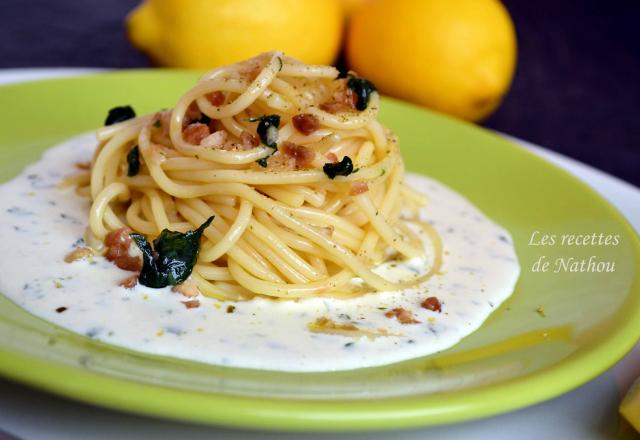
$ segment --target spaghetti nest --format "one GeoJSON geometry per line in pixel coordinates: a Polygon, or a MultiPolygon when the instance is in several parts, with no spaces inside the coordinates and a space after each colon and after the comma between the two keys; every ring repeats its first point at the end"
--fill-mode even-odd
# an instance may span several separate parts
{"type": "MultiPolygon", "coordinates": [[[[85,190],[92,199],[89,241],[100,243],[113,231],[126,227],[152,238],[166,230],[183,232],[196,229],[212,216],[214,221],[203,231],[197,262],[188,281],[204,295],[221,299],[242,300],[258,295],[282,298],[297,298],[321,295],[348,296],[370,291],[395,290],[418,283],[437,270],[439,251],[425,275],[405,283],[392,283],[371,270],[385,260],[425,256],[425,246],[406,217],[407,210],[416,212],[424,203],[423,197],[403,184],[404,167],[395,137],[377,121],[380,97],[371,83],[352,74],[342,78],[334,67],[305,65],[278,52],[270,52],[244,62],[212,70],[179,99],[174,109],[128,119],[102,128],[96,133],[100,142],[93,159],[85,190]]],[[[432,244],[439,248],[439,241],[433,230],[424,225],[430,233],[432,244]]]]}

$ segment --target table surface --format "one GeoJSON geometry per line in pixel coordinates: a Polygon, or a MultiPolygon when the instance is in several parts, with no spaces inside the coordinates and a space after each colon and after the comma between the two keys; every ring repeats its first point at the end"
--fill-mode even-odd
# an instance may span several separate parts
{"type": "MultiPolygon", "coordinates": [[[[557,398],[517,411],[479,420],[452,425],[414,430],[373,433],[325,434],[298,434],[271,432],[247,431],[204,426],[138,416],[100,408],[61,398],[0,379],[0,440],[4,440],[2,431],[22,439],[128,439],[153,438],[158,440],[179,438],[200,439],[296,439],[315,440],[360,439],[375,440],[391,438],[395,440],[483,438],[491,439],[532,438],[574,438],[589,439],[631,437],[632,433],[621,425],[617,410],[621,397],[636,377],[640,376],[640,344],[612,368],[588,383],[557,398]]],[[[640,232],[640,189],[589,166],[546,149],[515,138],[510,138],[516,143],[535,152],[551,162],[569,171],[594,188],[620,210],[635,228],[640,232]]],[[[96,69],[0,69],[0,84],[76,74],[92,73],[96,69]]]]}

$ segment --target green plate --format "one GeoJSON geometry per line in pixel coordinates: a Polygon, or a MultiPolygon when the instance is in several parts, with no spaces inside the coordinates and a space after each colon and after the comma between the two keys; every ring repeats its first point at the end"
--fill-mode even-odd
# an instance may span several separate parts
{"type": "MultiPolygon", "coordinates": [[[[408,168],[439,179],[464,195],[512,233],[523,271],[514,295],[494,313],[480,329],[446,352],[390,366],[335,373],[292,374],[225,368],[139,354],[89,340],[35,318],[0,295],[0,371],[4,376],[62,395],[116,409],[176,419],[246,427],[307,430],[364,430],[430,425],[460,421],[505,412],[557,396],[593,378],[616,362],[632,347],[640,335],[640,248],[637,234],[614,208],[576,178],[487,131],[396,101],[385,99],[381,117],[399,136],[408,168]],[[528,243],[534,231],[550,234],[618,234],[618,246],[535,246],[528,243]],[[532,265],[542,256],[553,263],[557,258],[587,259],[592,257],[615,264],[615,272],[533,272],[532,265]]],[[[193,72],[157,71],[134,71],[24,84],[0,88],[0,181],[8,180],[55,142],[102,125],[107,110],[115,105],[132,104],[140,114],[170,106],[197,79],[193,72]]],[[[11,258],[10,250],[4,250],[3,258],[11,258]]]]}

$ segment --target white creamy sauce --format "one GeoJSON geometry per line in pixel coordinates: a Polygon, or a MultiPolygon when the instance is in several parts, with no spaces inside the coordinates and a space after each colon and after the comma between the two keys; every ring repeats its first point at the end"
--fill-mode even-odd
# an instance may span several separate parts
{"type": "MultiPolygon", "coordinates": [[[[295,302],[260,299],[235,303],[234,313],[227,313],[228,303],[200,296],[201,307],[189,309],[182,303],[186,298],[168,289],[154,289],[139,285],[130,290],[117,285],[132,273],[120,270],[101,256],[66,264],[63,258],[79,244],[88,222],[89,200],[76,195],[73,190],[58,190],[55,185],[74,168],[74,162],[89,160],[96,145],[93,135],[83,135],[50,149],[39,162],[31,165],[18,177],[0,187],[0,238],[4,251],[0,266],[0,291],[29,312],[67,329],[107,343],[147,353],[234,367],[288,371],[334,371],[382,365],[427,355],[450,347],[475,330],[512,292],[520,270],[510,235],[489,219],[463,197],[434,180],[418,175],[407,175],[408,184],[428,195],[429,202],[420,215],[440,233],[445,247],[441,273],[418,287],[401,291],[375,293],[352,299],[314,298],[295,302]],[[392,336],[358,338],[309,332],[307,325],[320,317],[326,317],[340,324],[352,323],[365,330],[386,329],[392,336]],[[394,318],[386,318],[384,312],[399,307],[411,311],[420,323],[403,325],[394,318]],[[442,303],[441,313],[421,308],[420,303],[429,296],[436,296],[442,303]]],[[[432,253],[427,253],[426,261],[415,260],[395,267],[388,263],[376,270],[385,277],[406,278],[432,261],[432,253]]]]}

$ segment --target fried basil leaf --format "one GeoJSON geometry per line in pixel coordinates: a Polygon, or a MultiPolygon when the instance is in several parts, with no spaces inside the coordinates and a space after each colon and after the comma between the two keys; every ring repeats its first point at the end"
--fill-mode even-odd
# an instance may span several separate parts
{"type": "Polygon", "coordinates": [[[353,165],[352,161],[349,156],[344,156],[342,161],[334,163],[327,163],[323,165],[323,171],[330,179],[334,179],[337,175],[343,176],[347,176],[353,172],[353,165]]]}
{"type": "Polygon", "coordinates": [[[259,121],[257,132],[263,144],[273,149],[277,149],[278,134],[278,130],[280,123],[280,116],[275,114],[270,115],[265,115],[258,118],[253,118],[249,120],[253,122],[259,121]]]}
{"type": "Polygon", "coordinates": [[[153,288],[160,288],[170,285],[176,285],[185,281],[190,275],[197,260],[200,244],[200,239],[205,229],[210,225],[215,217],[211,216],[200,227],[195,230],[184,233],[164,229],[158,237],[153,241],[153,249],[145,236],[135,233],[129,234],[143,254],[143,266],[139,278],[140,284],[153,288]]]}
{"type": "Polygon", "coordinates": [[[357,77],[350,74],[347,81],[347,87],[355,93],[357,98],[356,107],[357,110],[362,111],[366,109],[368,105],[371,94],[377,90],[374,84],[366,79],[357,77]]]}
{"type": "Polygon", "coordinates": [[[127,176],[132,177],[138,174],[140,169],[140,161],[139,146],[135,145],[129,152],[127,155],[127,161],[128,165],[127,176]]]}
{"type": "Polygon", "coordinates": [[[265,168],[267,167],[267,163],[268,157],[266,157],[256,160],[256,161],[261,167],[265,168]]]}
{"type": "Polygon", "coordinates": [[[136,116],[135,112],[131,106],[127,105],[125,106],[121,106],[115,107],[109,110],[108,115],[105,121],[105,126],[107,126],[122,122],[135,117],[136,116]]]}

